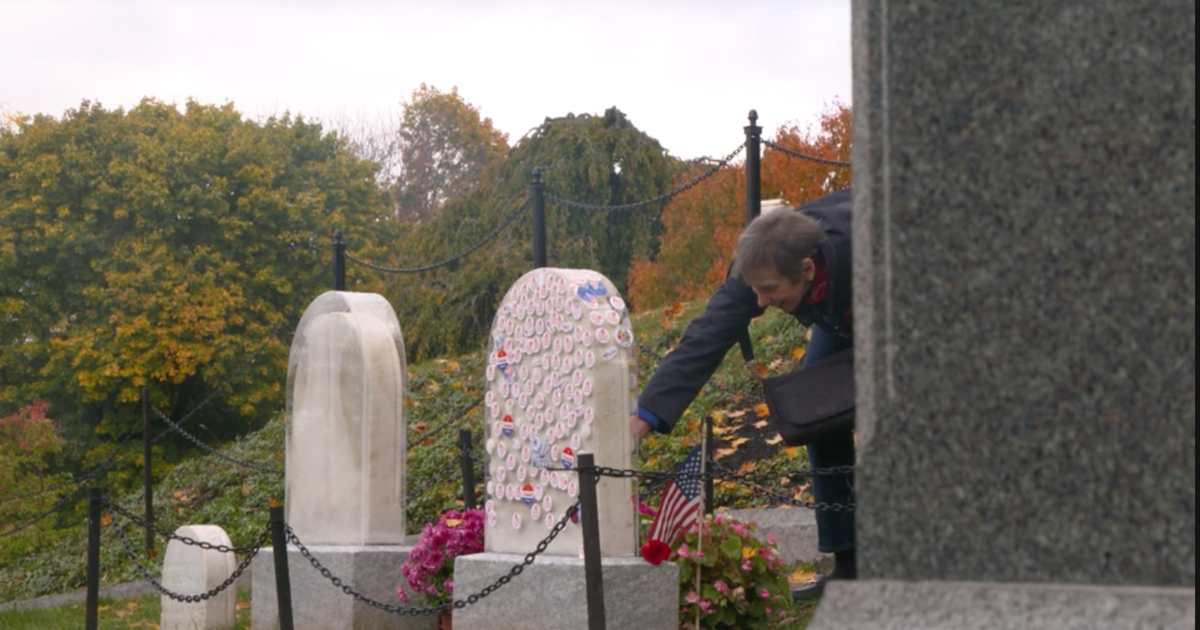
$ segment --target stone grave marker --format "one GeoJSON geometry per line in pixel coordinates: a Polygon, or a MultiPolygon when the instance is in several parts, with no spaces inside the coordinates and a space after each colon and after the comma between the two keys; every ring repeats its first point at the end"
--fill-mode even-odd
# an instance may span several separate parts
{"type": "MultiPolygon", "coordinates": [[[[509,553],[528,553],[578,500],[577,474],[547,469],[572,469],[580,452],[592,452],[598,465],[626,469],[632,466],[632,446],[627,420],[634,407],[635,366],[632,328],[624,302],[608,279],[595,271],[542,268],[526,274],[514,284],[501,303],[492,328],[486,374],[485,435],[488,460],[486,550],[509,553]]],[[[597,487],[604,555],[636,555],[632,482],[626,479],[602,478],[597,487]]],[[[548,553],[578,556],[582,545],[582,527],[572,524],[551,543],[548,553]]]]}
{"type": "MultiPolygon", "coordinates": [[[[596,465],[630,470],[633,448],[628,419],[635,408],[636,370],[633,333],[625,304],[608,278],[592,270],[543,268],[529,272],[515,283],[501,303],[492,328],[486,372],[485,429],[488,475],[485,509],[486,553],[458,557],[455,563],[455,598],[464,598],[492,584],[533,551],[578,499],[578,475],[570,472],[580,453],[594,453],[596,465]]],[[[606,614],[609,628],[672,628],[678,625],[678,568],[672,563],[653,566],[638,557],[634,487],[629,479],[601,478],[597,488],[606,614]]],[[[582,526],[571,522],[536,561],[494,595],[454,612],[454,626],[457,630],[586,628],[587,624],[586,587],[582,556],[582,526]]]]}
{"type": "Polygon", "coordinates": [[[327,292],[313,301],[303,314],[293,341],[288,370],[288,417],[286,437],[286,519],[304,544],[401,544],[404,539],[405,521],[403,496],[406,449],[405,420],[405,355],[401,329],[391,306],[381,295],[365,293],[327,292]]]}
{"type": "Polygon", "coordinates": [[[810,630],[1195,629],[1195,3],[1181,1],[1101,0],[1053,2],[943,3],[902,0],[859,0],[853,4],[854,96],[854,306],[860,464],[856,474],[859,580],[829,583],[810,630]]]}
{"type": "MultiPolygon", "coordinates": [[[[163,561],[162,584],[166,589],[181,595],[199,595],[219,586],[233,573],[238,563],[234,553],[202,548],[173,539],[168,542],[163,561]]],[[[231,628],[235,625],[236,588],[232,585],[206,601],[189,603],[179,602],[163,594],[160,624],[161,630],[214,630],[231,628]]],[[[184,525],[175,530],[176,535],[216,546],[233,547],[229,537],[221,527],[214,525],[184,525]]]]}
{"type": "MultiPolygon", "coordinates": [[[[402,332],[391,305],[380,294],[328,292],[315,299],[304,312],[294,338],[289,360],[287,406],[285,518],[297,537],[322,565],[361,594],[385,604],[403,605],[394,593],[401,580],[398,570],[412,547],[404,546],[406,429],[405,404],[406,367],[402,332]]],[[[288,558],[295,627],[345,630],[383,627],[432,629],[437,623],[436,616],[397,616],[354,599],[322,576],[294,546],[289,545],[288,558]]],[[[273,549],[264,549],[255,560],[252,581],[254,596],[252,628],[267,630],[276,627],[278,616],[273,549]]]]}

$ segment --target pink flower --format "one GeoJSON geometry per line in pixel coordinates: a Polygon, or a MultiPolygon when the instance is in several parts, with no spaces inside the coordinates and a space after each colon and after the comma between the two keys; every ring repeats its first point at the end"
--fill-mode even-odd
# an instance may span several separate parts
{"type": "Polygon", "coordinates": [[[713,587],[720,593],[724,595],[729,595],[729,588],[723,580],[715,580],[713,587]]]}
{"type": "Polygon", "coordinates": [[[685,558],[689,558],[690,551],[686,543],[684,543],[678,548],[677,553],[680,557],[685,558]]]}
{"type": "Polygon", "coordinates": [[[686,601],[691,604],[697,604],[699,601],[699,597],[697,593],[693,590],[688,593],[686,597],[686,601]]]}
{"type": "Polygon", "coordinates": [[[771,545],[774,546],[778,543],[776,537],[772,534],[768,534],[767,538],[767,542],[771,545]]]}
{"type": "Polygon", "coordinates": [[[769,599],[770,597],[770,593],[766,588],[762,588],[760,591],[760,597],[764,599],[769,599]]]}

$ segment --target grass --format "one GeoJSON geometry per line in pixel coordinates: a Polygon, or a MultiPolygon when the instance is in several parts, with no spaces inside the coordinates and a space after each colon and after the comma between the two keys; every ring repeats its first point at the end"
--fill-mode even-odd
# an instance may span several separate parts
{"type": "MultiPolygon", "coordinates": [[[[415,533],[447,508],[461,506],[456,442],[459,428],[470,428],[478,445],[483,428],[478,407],[463,417],[462,412],[482,396],[484,352],[437,359],[409,367],[408,402],[409,441],[408,493],[424,488],[438,471],[450,470],[408,505],[409,533],[415,533]]],[[[212,456],[196,456],[159,477],[154,490],[156,524],[167,531],[188,523],[216,523],[226,530],[235,546],[251,546],[265,527],[270,504],[283,501],[283,476],[244,468],[212,456]]],[[[654,435],[643,442],[640,465],[644,470],[671,471],[700,439],[703,417],[717,417],[716,430],[727,453],[750,449],[756,442],[738,443],[734,431],[767,424],[755,417],[755,377],[745,368],[736,347],[670,435],[654,435]]],[[[17,551],[16,560],[0,567],[0,603],[81,589],[85,584],[86,512],[76,505],[72,513],[63,514],[52,529],[50,520],[4,542],[17,551]]],[[[702,301],[635,314],[632,322],[640,352],[637,366],[642,383],[679,340],[686,326],[705,307],[702,301]]],[[[772,312],[753,323],[751,333],[758,356],[772,358],[767,367],[773,373],[787,371],[800,358],[796,351],[804,346],[803,330],[788,315],[772,312]]],[[[221,447],[223,454],[267,467],[283,467],[284,417],[278,416],[261,430],[221,447]]],[[[0,612],[0,628],[82,628],[82,606],[67,606],[47,611],[0,612]],[[78,621],[47,626],[59,616],[78,621]]],[[[110,525],[102,533],[102,586],[140,579],[110,525]]],[[[761,450],[736,467],[741,472],[774,472],[807,466],[803,450],[757,444],[761,450]]],[[[107,616],[121,628],[158,619],[158,602],[142,599],[108,603],[107,616]]],[[[766,507],[771,501],[733,483],[717,483],[715,504],[731,508],[766,507]]],[[[139,543],[143,536],[133,523],[121,519],[128,537],[152,574],[161,575],[161,555],[145,558],[139,543]]],[[[138,515],[141,511],[140,491],[114,497],[114,501],[138,515]]],[[[483,496],[480,474],[476,496],[483,496]]],[[[158,538],[159,551],[167,544],[158,538]]]]}
{"type": "MultiPolygon", "coordinates": [[[[100,598],[97,617],[99,630],[122,630],[142,628],[157,629],[161,618],[161,595],[153,594],[134,599],[115,600],[108,598],[100,598]]],[[[84,604],[68,604],[60,606],[30,610],[12,610],[0,612],[0,630],[77,630],[86,626],[86,613],[84,604]]],[[[250,590],[239,589],[236,615],[235,630],[248,630],[250,626],[250,590]]]]}

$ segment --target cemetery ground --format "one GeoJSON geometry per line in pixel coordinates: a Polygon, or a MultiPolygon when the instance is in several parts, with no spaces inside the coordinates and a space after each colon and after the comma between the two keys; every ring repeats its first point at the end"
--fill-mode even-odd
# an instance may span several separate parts
{"type": "MultiPolygon", "coordinates": [[[[804,449],[784,446],[770,423],[757,381],[761,375],[789,372],[802,360],[806,332],[787,316],[769,312],[750,328],[756,353],[766,363],[754,370],[744,364],[736,347],[670,436],[654,435],[642,442],[642,469],[670,472],[702,438],[704,417],[714,419],[714,460],[738,474],[783,472],[808,466],[804,449]]],[[[483,441],[478,406],[463,417],[462,413],[482,397],[484,352],[453,358],[440,358],[409,367],[408,399],[408,531],[413,535],[445,509],[461,506],[461,478],[456,466],[458,429],[471,428],[476,445],[483,441]]],[[[156,524],[167,531],[186,524],[217,524],[225,529],[235,546],[250,546],[265,527],[269,507],[283,500],[283,475],[243,467],[209,454],[184,461],[155,481],[154,498],[156,524]]],[[[7,540],[10,561],[0,567],[0,604],[52,594],[75,592],[85,587],[86,501],[82,500],[59,521],[75,525],[56,530],[38,528],[7,540]]],[[[688,322],[704,308],[704,300],[641,312],[632,318],[638,352],[639,383],[643,383],[680,338],[688,322]]],[[[283,468],[284,419],[281,414],[261,430],[220,447],[222,454],[267,468],[283,468]]],[[[8,610],[0,612],[0,629],[81,627],[83,606],[72,604],[39,610],[8,610]]],[[[100,614],[101,627],[123,628],[158,627],[158,594],[135,599],[110,601],[100,614]]],[[[107,521],[102,535],[101,586],[141,580],[107,521]]],[[[715,485],[716,510],[777,507],[779,502],[734,482],[722,481],[715,485]]],[[[156,538],[156,555],[145,559],[144,533],[128,521],[121,524],[151,572],[159,576],[166,539],[156,538]]],[[[114,501],[137,515],[142,511],[141,489],[111,494],[114,501]]],[[[801,500],[812,500],[806,484],[778,481],[770,489],[801,500]]],[[[817,603],[796,604],[796,628],[805,628],[817,603]]],[[[239,619],[249,619],[249,592],[239,592],[239,619]]],[[[811,579],[818,567],[800,566],[792,577],[796,582],[811,579]]],[[[126,467],[126,487],[135,487],[141,475],[126,467]]],[[[642,497],[650,506],[657,503],[657,489],[642,497]]]]}

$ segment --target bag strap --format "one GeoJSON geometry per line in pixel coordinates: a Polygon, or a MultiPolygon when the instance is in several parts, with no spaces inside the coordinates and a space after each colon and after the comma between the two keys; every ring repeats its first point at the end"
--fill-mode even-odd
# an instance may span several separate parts
{"type": "Polygon", "coordinates": [[[744,361],[747,363],[754,361],[754,352],[750,336],[748,327],[742,330],[738,338],[738,342],[744,361]]]}

